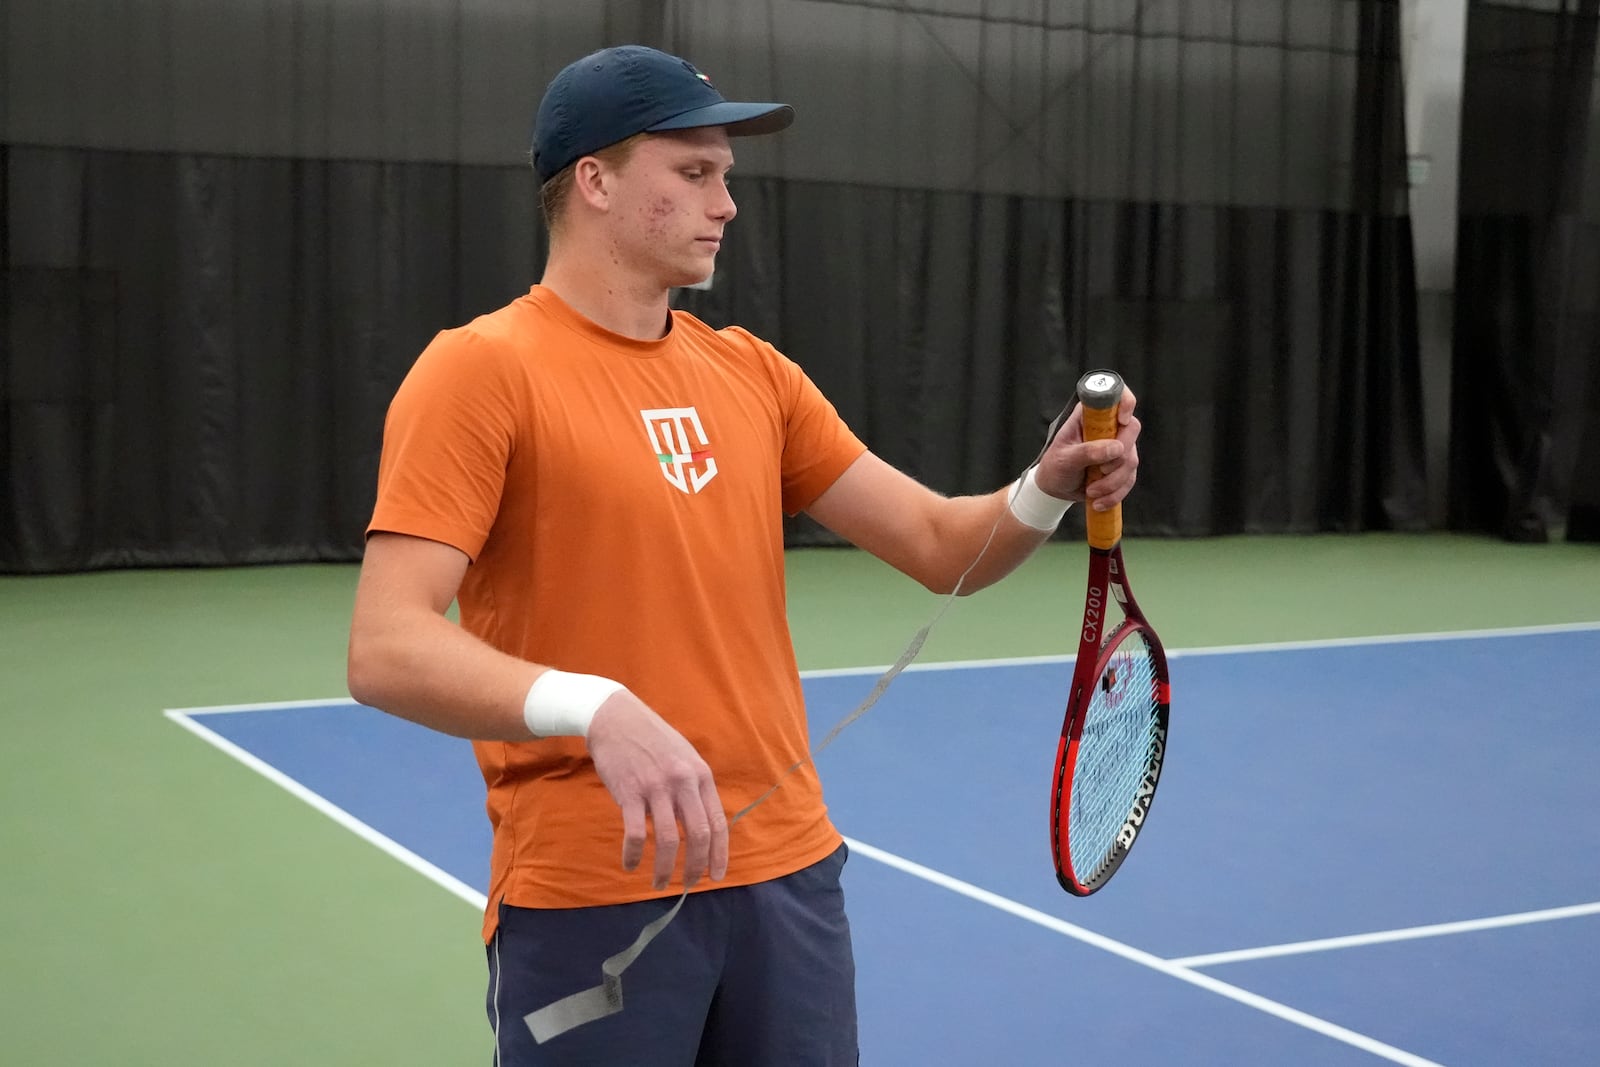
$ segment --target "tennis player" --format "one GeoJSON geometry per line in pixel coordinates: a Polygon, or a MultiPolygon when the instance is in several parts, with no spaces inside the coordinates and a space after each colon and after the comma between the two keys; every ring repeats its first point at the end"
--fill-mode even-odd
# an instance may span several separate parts
{"type": "Polygon", "coordinates": [[[1105,507],[1123,499],[1136,481],[1138,422],[1127,394],[1116,440],[1084,443],[1076,411],[1034,466],[1014,484],[983,496],[944,498],[871,454],[794,361],[739,327],[715,330],[669,304],[669,289],[706,280],[736,209],[727,185],[734,137],[779,132],[794,118],[786,104],[729,102],[693,64],[652,49],[627,45],[582,57],[554,77],[539,108],[532,152],[551,244],[542,281],[508,306],[437,335],[409,371],[387,414],[378,488],[349,636],[349,687],[356,700],[472,742],[484,777],[493,841],[484,934],[489,966],[488,1008],[499,1065],[855,1064],[858,1060],[852,948],[839,882],[846,853],[809,764],[730,829],[729,817],[763,794],[809,751],[801,687],[786,621],[782,515],[802,512],[931,589],[946,592],[982,553],[961,589],[976,591],[1012,571],[1049,536],[1072,500],[1105,507]],[[599,961],[627,946],[688,887],[686,906],[629,971],[625,1010],[537,1044],[523,1016],[597,981],[599,961]],[[1095,465],[1105,472],[1085,493],[1085,470],[1095,465]]]}

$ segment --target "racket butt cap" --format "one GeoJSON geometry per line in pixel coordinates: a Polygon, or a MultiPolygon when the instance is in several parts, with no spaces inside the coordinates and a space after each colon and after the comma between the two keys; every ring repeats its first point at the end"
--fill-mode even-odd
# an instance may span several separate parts
{"type": "Polygon", "coordinates": [[[1090,370],[1081,377],[1077,385],[1078,397],[1086,411],[1109,411],[1114,413],[1119,405],[1124,386],[1122,379],[1113,371],[1105,369],[1090,370]]]}

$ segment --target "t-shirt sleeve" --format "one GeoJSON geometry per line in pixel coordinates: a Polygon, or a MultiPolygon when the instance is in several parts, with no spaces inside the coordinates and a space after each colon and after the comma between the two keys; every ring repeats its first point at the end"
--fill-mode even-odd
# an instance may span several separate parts
{"type": "Polygon", "coordinates": [[[782,459],[782,507],[786,514],[795,515],[806,509],[867,449],[801,367],[768,344],[740,329],[732,328],[760,349],[776,384],[785,425],[782,459]]]}
{"type": "Polygon", "coordinates": [[[415,362],[392,401],[386,417],[375,508],[367,532],[394,532],[450,544],[475,561],[494,524],[515,439],[514,388],[507,373],[508,363],[496,344],[467,328],[441,332],[415,362]]]}

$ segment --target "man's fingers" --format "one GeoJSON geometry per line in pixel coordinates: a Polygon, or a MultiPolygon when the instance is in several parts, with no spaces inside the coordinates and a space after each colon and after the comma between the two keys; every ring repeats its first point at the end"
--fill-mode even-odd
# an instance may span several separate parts
{"type": "Polygon", "coordinates": [[[701,779],[700,790],[702,802],[707,816],[710,835],[709,848],[709,876],[714,881],[720,881],[725,877],[728,863],[728,822],[713,780],[709,772],[701,779]]]}
{"type": "Polygon", "coordinates": [[[1124,456],[1134,445],[1138,438],[1142,425],[1136,416],[1129,414],[1119,423],[1116,434],[1113,438],[1098,439],[1087,443],[1092,462],[1108,462],[1124,456]]]}
{"type": "Polygon", "coordinates": [[[1039,461],[1037,483],[1045,492],[1060,498],[1085,502],[1095,510],[1106,511],[1127,496],[1135,482],[1138,463],[1137,442],[1141,428],[1140,420],[1134,414],[1137,398],[1131,389],[1124,388],[1117,414],[1117,429],[1114,437],[1085,441],[1082,436],[1082,406],[1076,404],[1039,461]]]}
{"type": "Polygon", "coordinates": [[[646,834],[646,822],[643,804],[638,798],[631,798],[621,804],[624,831],[622,853],[622,865],[625,870],[631,871],[637,868],[642,858],[646,834]]]}
{"type": "Polygon", "coordinates": [[[587,742],[599,776],[623,812],[623,868],[632,871],[642,863],[645,844],[653,837],[652,883],[658,891],[669,887],[678,864],[679,846],[684,844],[684,879],[691,886],[709,873],[717,880],[725,876],[727,864],[727,820],[708,767],[682,735],[629,693],[625,699],[616,698],[592,722],[587,742]]]}
{"type": "Polygon", "coordinates": [[[1068,443],[1082,440],[1082,404],[1075,404],[1072,409],[1067,419],[1064,420],[1052,442],[1058,441],[1068,443]]]}
{"type": "Polygon", "coordinates": [[[685,840],[684,881],[685,888],[691,888],[706,874],[712,835],[701,795],[694,783],[690,783],[680,793],[679,809],[685,840]]]}
{"type": "Polygon", "coordinates": [[[1086,492],[1090,506],[1096,510],[1108,510],[1123,500],[1131,491],[1137,477],[1138,457],[1136,448],[1129,448],[1122,461],[1108,468],[1106,473],[1090,485],[1086,492]]]}
{"type": "Polygon", "coordinates": [[[658,890],[666,888],[669,883],[676,864],[679,842],[679,835],[675,809],[670,793],[663,790],[652,794],[650,801],[650,810],[655,833],[655,851],[653,871],[653,887],[658,890]]]}
{"type": "Polygon", "coordinates": [[[1097,440],[1089,442],[1083,445],[1090,465],[1111,464],[1122,457],[1125,450],[1121,441],[1113,440],[1097,440]]]}
{"type": "Polygon", "coordinates": [[[1119,427],[1116,437],[1085,443],[1089,466],[1099,468],[1097,474],[1112,474],[1125,467],[1137,467],[1137,452],[1136,443],[1142,426],[1138,419],[1130,415],[1119,427]]]}

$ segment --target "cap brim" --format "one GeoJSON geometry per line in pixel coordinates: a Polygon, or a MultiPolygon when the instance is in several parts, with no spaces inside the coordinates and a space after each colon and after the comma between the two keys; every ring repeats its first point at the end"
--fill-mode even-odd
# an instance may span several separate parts
{"type": "Polygon", "coordinates": [[[716,126],[724,127],[729,136],[742,136],[766,134],[780,131],[791,125],[795,117],[792,106],[775,103],[741,103],[724,101],[677,115],[647,127],[647,132],[658,132],[716,126]]]}

